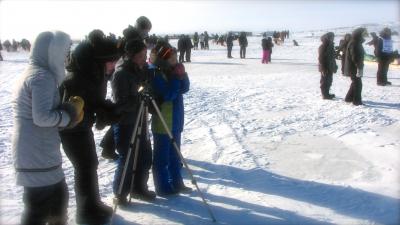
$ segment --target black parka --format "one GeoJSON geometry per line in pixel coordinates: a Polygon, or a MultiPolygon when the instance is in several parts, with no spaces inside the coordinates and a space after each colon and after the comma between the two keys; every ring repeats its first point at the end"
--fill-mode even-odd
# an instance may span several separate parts
{"type": "Polygon", "coordinates": [[[364,66],[364,56],[365,52],[363,47],[362,44],[364,42],[364,38],[362,36],[365,31],[366,31],[365,28],[359,28],[353,31],[351,40],[347,46],[345,64],[345,75],[353,77],[357,76],[356,75],[358,70],[362,70],[364,66]]]}
{"type": "Polygon", "coordinates": [[[318,62],[319,60],[319,70],[321,73],[328,74],[336,73],[337,69],[338,68],[336,64],[335,56],[334,43],[329,39],[334,35],[331,31],[321,37],[322,44],[320,46],[318,52],[319,50],[318,62]]]}

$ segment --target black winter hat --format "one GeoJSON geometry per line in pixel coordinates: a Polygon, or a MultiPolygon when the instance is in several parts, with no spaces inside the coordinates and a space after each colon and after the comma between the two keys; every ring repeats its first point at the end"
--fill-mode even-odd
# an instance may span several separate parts
{"type": "Polygon", "coordinates": [[[143,16],[139,16],[141,17],[137,18],[136,23],[136,27],[142,30],[146,30],[146,29],[150,30],[152,28],[152,24],[150,20],[147,17],[143,16]]]}
{"type": "Polygon", "coordinates": [[[135,40],[129,40],[125,45],[125,49],[124,47],[125,52],[128,56],[132,56],[138,53],[147,48],[143,41],[135,40]]]}
{"type": "Polygon", "coordinates": [[[100,40],[95,41],[97,42],[92,43],[94,50],[94,59],[102,62],[117,61],[120,56],[117,46],[117,44],[113,41],[109,39],[102,39],[100,40]]]}
{"type": "Polygon", "coordinates": [[[105,35],[103,31],[98,29],[96,29],[92,30],[88,35],[88,38],[89,42],[94,43],[98,42],[99,41],[100,41],[105,38],[105,35]]]}

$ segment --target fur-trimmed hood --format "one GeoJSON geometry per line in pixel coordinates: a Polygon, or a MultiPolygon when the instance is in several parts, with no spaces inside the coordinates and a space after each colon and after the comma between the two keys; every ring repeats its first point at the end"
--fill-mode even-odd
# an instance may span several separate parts
{"type": "Polygon", "coordinates": [[[34,68],[40,69],[38,68],[44,69],[49,71],[55,76],[56,80],[60,85],[65,76],[65,59],[69,52],[70,47],[72,42],[69,35],[61,31],[56,31],[52,32],[48,31],[40,33],[33,44],[30,56],[30,65],[34,68]]]}

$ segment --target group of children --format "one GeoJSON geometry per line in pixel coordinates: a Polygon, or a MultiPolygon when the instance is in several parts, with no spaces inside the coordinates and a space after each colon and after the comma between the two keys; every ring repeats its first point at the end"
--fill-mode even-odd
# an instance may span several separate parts
{"type": "Polygon", "coordinates": [[[121,182],[125,162],[133,163],[133,157],[128,159],[128,153],[141,98],[139,88],[146,80],[150,88],[168,128],[179,148],[184,121],[183,94],[189,90],[189,79],[183,65],[177,62],[177,53],[175,48],[164,42],[158,43],[151,51],[150,58],[147,63],[147,46],[142,42],[151,28],[150,20],[141,16],[136,22],[135,27],[130,27],[125,34],[124,44],[118,48],[116,44],[97,31],[89,34],[89,40],[81,41],[70,54],[71,40],[69,35],[63,32],[42,32],[35,40],[31,51],[29,68],[22,77],[17,87],[17,95],[13,103],[15,122],[13,137],[13,150],[16,172],[17,184],[24,187],[24,210],[20,224],[67,224],[68,189],[65,181],[60,150],[60,142],[74,169],[76,204],[76,224],[103,224],[109,222],[113,209],[102,202],[99,192],[97,170],[98,162],[92,127],[102,129],[107,125],[111,125],[113,139],[118,152],[117,167],[114,178],[113,191],[120,205],[127,204],[127,195],[150,201],[158,195],[166,196],[192,190],[184,185],[181,173],[182,164],[178,153],[162,125],[159,115],[153,115],[151,128],[153,134],[154,150],[153,156],[147,129],[147,117],[143,118],[138,155],[138,163],[135,172],[130,164],[124,177],[126,182],[121,182]],[[152,165],[156,193],[148,190],[147,183],[152,165]],[[113,101],[106,100],[107,80],[111,81],[113,101]]]}

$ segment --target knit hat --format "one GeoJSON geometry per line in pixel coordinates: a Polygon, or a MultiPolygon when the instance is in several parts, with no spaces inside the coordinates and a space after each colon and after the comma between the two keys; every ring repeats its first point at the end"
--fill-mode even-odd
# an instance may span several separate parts
{"type": "Polygon", "coordinates": [[[135,40],[129,40],[125,45],[124,49],[125,53],[129,56],[132,56],[138,53],[147,48],[143,41],[135,40]]]}
{"type": "Polygon", "coordinates": [[[163,43],[155,47],[152,51],[154,53],[156,53],[158,59],[166,60],[170,58],[175,52],[176,54],[176,49],[173,48],[173,47],[166,43],[163,43]]]}
{"type": "Polygon", "coordinates": [[[94,50],[94,56],[95,60],[103,62],[116,61],[120,56],[117,46],[117,44],[113,41],[109,39],[100,39],[93,43],[92,43],[94,50]]]}
{"type": "Polygon", "coordinates": [[[137,18],[135,26],[141,30],[150,30],[152,28],[152,24],[150,20],[147,17],[143,16],[139,16],[141,17],[137,18]]]}

